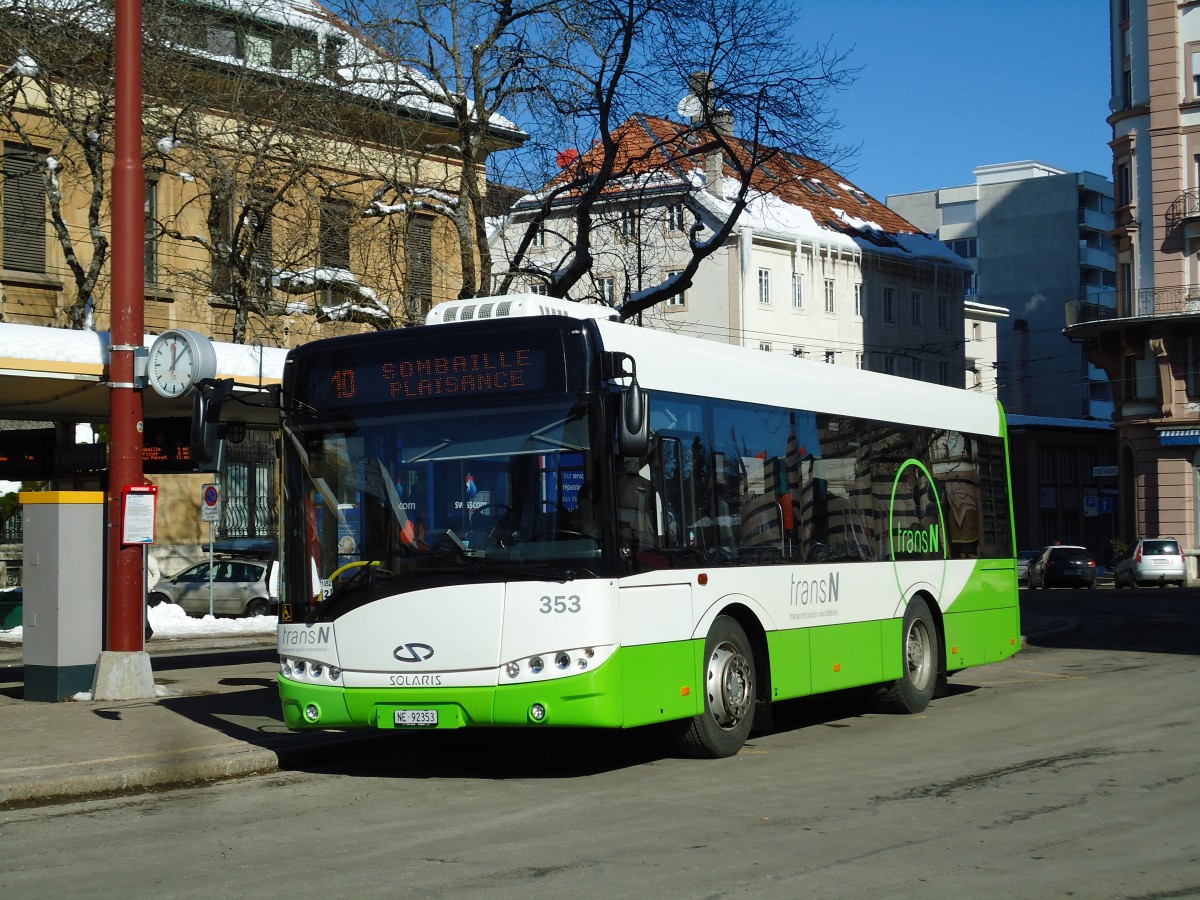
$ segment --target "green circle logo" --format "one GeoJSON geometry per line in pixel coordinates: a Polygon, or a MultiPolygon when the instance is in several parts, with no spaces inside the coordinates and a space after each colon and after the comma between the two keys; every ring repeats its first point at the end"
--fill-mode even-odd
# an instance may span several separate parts
{"type": "Polygon", "coordinates": [[[932,474],[921,461],[909,458],[900,466],[893,483],[889,506],[888,550],[900,595],[904,596],[905,589],[900,578],[898,562],[921,559],[936,565],[931,556],[941,560],[935,600],[939,599],[944,587],[948,555],[948,545],[943,508],[932,474]],[[899,510],[897,503],[898,496],[900,500],[899,510]]]}

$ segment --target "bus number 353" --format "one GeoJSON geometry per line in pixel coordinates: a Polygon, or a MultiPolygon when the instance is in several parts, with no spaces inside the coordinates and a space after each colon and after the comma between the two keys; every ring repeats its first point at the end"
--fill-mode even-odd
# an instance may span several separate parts
{"type": "Polygon", "coordinates": [[[539,611],[544,614],[559,613],[577,613],[581,611],[581,598],[577,595],[557,595],[553,597],[547,595],[540,598],[540,606],[539,611]]]}

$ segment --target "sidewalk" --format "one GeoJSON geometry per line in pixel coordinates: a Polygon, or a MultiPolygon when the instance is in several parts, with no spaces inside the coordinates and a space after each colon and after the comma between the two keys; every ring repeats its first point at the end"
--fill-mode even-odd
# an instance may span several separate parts
{"type": "MultiPolygon", "coordinates": [[[[152,672],[159,695],[152,699],[107,702],[87,701],[48,703],[23,701],[21,654],[9,648],[0,656],[0,808],[59,801],[208,781],[319,763],[359,745],[382,742],[393,736],[390,732],[289,732],[282,720],[275,678],[278,667],[273,639],[229,638],[150,644],[152,672]]],[[[1031,618],[1022,624],[1025,638],[1070,628],[1069,620],[1031,618]]]]}
{"type": "Polygon", "coordinates": [[[291,732],[283,725],[275,677],[279,667],[273,641],[215,640],[189,642],[190,651],[156,647],[151,641],[151,665],[158,696],[152,699],[107,702],[83,701],[48,703],[23,701],[21,658],[6,652],[0,662],[0,808],[199,782],[278,770],[331,757],[349,744],[382,738],[381,732],[291,732]]]}

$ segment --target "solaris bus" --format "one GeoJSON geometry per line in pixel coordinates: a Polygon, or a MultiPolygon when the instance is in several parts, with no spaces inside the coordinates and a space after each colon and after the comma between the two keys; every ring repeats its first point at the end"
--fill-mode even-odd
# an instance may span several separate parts
{"type": "Polygon", "coordinates": [[[488,726],[630,728],[666,722],[686,755],[719,757],[737,754],[753,727],[768,727],[773,701],[872,685],[882,705],[913,713],[924,710],[948,675],[1016,653],[1020,634],[1004,415],[996,399],[959,389],[690,338],[617,321],[606,308],[518,295],[440,304],[421,327],[315,341],[288,353],[281,395],[282,426],[280,692],[290,728],[451,729],[488,726]]]}

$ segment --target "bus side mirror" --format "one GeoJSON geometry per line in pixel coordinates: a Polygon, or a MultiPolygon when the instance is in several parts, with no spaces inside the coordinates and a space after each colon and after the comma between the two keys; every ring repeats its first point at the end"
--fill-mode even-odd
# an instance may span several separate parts
{"type": "Polygon", "coordinates": [[[629,387],[620,394],[617,430],[617,449],[619,455],[629,457],[644,457],[649,450],[649,417],[648,412],[649,398],[634,378],[629,387]]]}
{"type": "Polygon", "coordinates": [[[234,383],[232,379],[219,380],[201,380],[194,396],[190,438],[190,453],[197,472],[220,472],[225,446],[224,429],[220,422],[220,412],[223,401],[232,394],[234,383]]]}

